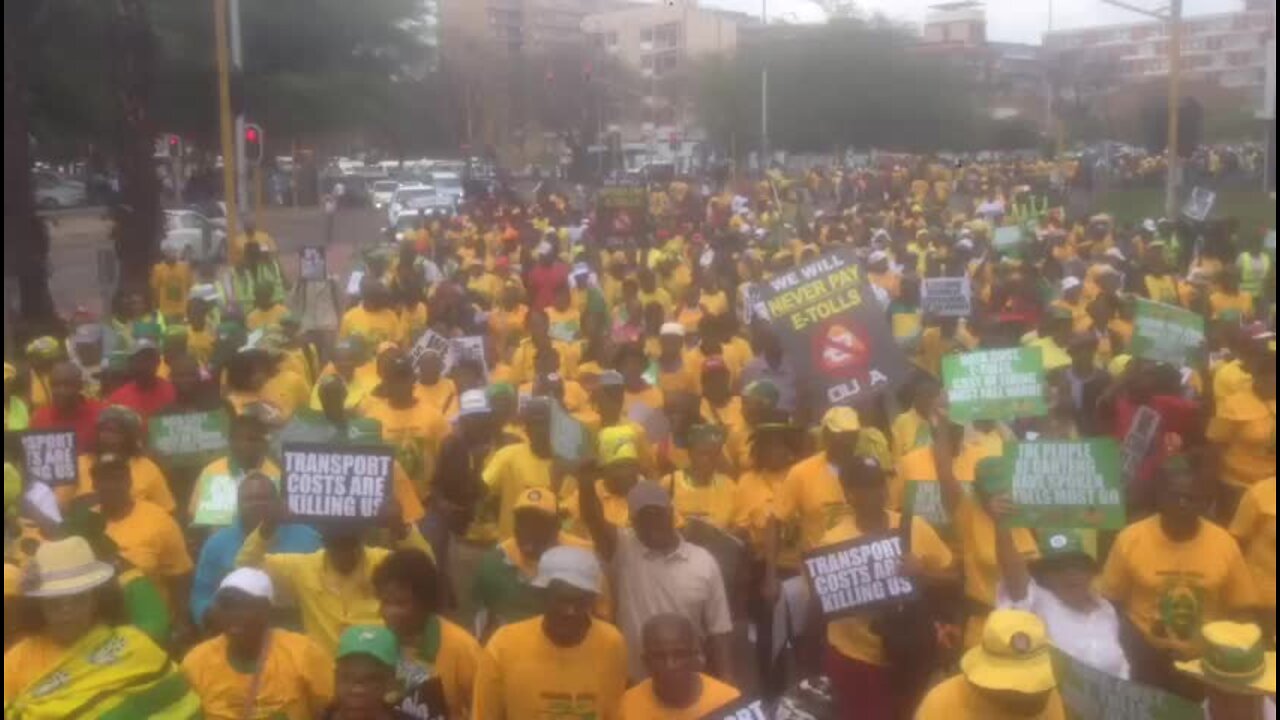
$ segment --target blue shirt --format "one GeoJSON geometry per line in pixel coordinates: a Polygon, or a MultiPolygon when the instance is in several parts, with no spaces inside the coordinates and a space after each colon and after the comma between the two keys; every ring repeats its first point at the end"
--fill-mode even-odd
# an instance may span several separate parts
{"type": "MultiPolygon", "coordinates": [[[[199,627],[203,625],[204,617],[211,607],[221,581],[236,568],[235,561],[247,535],[237,522],[214,533],[203,546],[195,572],[190,599],[190,608],[194,622],[199,627]]],[[[322,539],[318,532],[306,525],[288,524],[278,527],[270,553],[310,554],[320,550],[322,546],[322,539]]]]}

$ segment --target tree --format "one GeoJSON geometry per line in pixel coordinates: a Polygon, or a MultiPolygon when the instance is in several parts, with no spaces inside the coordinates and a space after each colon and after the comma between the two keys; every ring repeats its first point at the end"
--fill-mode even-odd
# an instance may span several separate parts
{"type": "Polygon", "coordinates": [[[37,215],[31,169],[32,165],[29,117],[30,86],[29,82],[34,56],[35,30],[41,19],[43,0],[10,0],[4,4],[4,257],[6,275],[16,278],[20,304],[19,313],[34,329],[56,321],[55,307],[48,285],[49,238],[45,226],[37,215]]]}

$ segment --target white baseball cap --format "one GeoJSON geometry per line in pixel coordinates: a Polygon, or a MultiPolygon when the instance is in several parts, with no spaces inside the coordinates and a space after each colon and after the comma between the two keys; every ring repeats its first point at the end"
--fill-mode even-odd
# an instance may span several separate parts
{"type": "Polygon", "coordinates": [[[459,417],[465,417],[477,415],[489,414],[491,410],[486,391],[478,389],[472,389],[462,393],[459,400],[459,417]]]}
{"type": "Polygon", "coordinates": [[[227,575],[219,585],[219,592],[227,590],[236,590],[252,597],[274,601],[274,591],[273,584],[269,576],[261,570],[253,568],[239,568],[227,575]]]}
{"type": "Polygon", "coordinates": [[[1079,278],[1072,276],[1067,276],[1062,281],[1061,288],[1063,293],[1082,287],[1082,283],[1079,278]]]}
{"type": "Polygon", "coordinates": [[[548,588],[552,583],[558,581],[580,590],[600,595],[602,572],[598,561],[590,551],[578,547],[558,546],[546,551],[540,558],[537,575],[533,581],[532,586],[543,589],[548,588]]]}

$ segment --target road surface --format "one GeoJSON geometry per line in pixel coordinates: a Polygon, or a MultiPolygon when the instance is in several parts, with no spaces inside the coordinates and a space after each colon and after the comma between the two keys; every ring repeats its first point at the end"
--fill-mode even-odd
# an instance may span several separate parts
{"type": "MultiPolygon", "coordinates": [[[[105,211],[58,215],[51,225],[51,288],[59,311],[68,314],[81,306],[100,316],[104,303],[104,289],[99,282],[98,257],[100,249],[111,250],[110,222],[105,219],[105,211]]],[[[317,208],[272,208],[261,213],[260,224],[278,243],[286,273],[296,273],[298,249],[307,245],[324,243],[326,222],[323,212],[317,208]]],[[[343,209],[336,217],[334,245],[328,254],[329,269],[341,275],[348,269],[353,248],[378,242],[385,222],[385,213],[371,209],[343,209]]]]}

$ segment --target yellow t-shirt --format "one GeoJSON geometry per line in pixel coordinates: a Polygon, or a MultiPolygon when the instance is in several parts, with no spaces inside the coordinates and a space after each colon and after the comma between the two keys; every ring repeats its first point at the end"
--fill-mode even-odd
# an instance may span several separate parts
{"type": "Polygon", "coordinates": [[[18,695],[34,682],[44,677],[63,658],[66,648],[44,635],[36,634],[22,639],[4,654],[4,702],[6,706],[18,695]]]}
{"type": "Polygon", "coordinates": [[[1054,690],[1044,711],[1036,715],[1011,714],[992,704],[985,696],[978,692],[961,676],[956,676],[938,685],[927,695],[915,716],[915,720],[1066,720],[1066,715],[1060,694],[1054,690]]]}
{"type": "Polygon", "coordinates": [[[404,329],[399,317],[394,310],[386,309],[374,312],[368,311],[361,305],[348,310],[342,319],[339,330],[339,339],[344,340],[354,336],[359,336],[370,346],[375,348],[383,342],[402,343],[404,339],[404,329]]]}
{"type": "Polygon", "coordinates": [[[836,472],[823,451],[793,465],[774,500],[775,513],[780,522],[795,522],[800,526],[801,549],[806,552],[820,546],[824,536],[851,512],[846,500],[836,472]]]}
{"type": "MultiPolygon", "coordinates": [[[[991,517],[974,498],[966,494],[955,514],[954,525],[962,546],[965,578],[965,593],[968,598],[987,608],[994,608],[996,600],[996,590],[1000,575],[996,554],[996,527],[991,517]]],[[[1016,528],[1012,531],[1015,547],[1027,559],[1038,558],[1038,545],[1031,529],[1016,528]]],[[[966,634],[969,641],[978,641],[981,635],[972,635],[979,628],[971,628],[966,634]]]]}
{"type": "Polygon", "coordinates": [[[1263,608],[1274,613],[1276,602],[1276,478],[1272,478],[1254,484],[1242,497],[1229,531],[1244,547],[1246,561],[1252,571],[1263,608]]]}
{"type": "Polygon", "coordinates": [[[189,354],[203,367],[207,367],[211,361],[217,337],[214,327],[207,325],[201,332],[193,329],[188,330],[188,338],[187,342],[189,354]]]}
{"type": "Polygon", "coordinates": [[[422,497],[427,497],[442,443],[451,430],[448,421],[432,406],[418,399],[410,408],[396,408],[386,401],[379,398],[369,397],[359,411],[366,418],[377,421],[381,424],[383,441],[396,448],[397,460],[414,483],[422,497]]]}
{"type": "Polygon", "coordinates": [[[471,716],[476,720],[521,720],[537,718],[589,718],[593,720],[621,720],[620,707],[627,683],[627,659],[625,643],[617,628],[601,621],[594,621],[585,638],[576,648],[562,648],[554,645],[542,631],[542,617],[503,627],[496,633],[481,655],[471,716]]]}
{"type": "MultiPolygon", "coordinates": [[[[145,501],[136,501],[133,509],[125,518],[107,521],[106,533],[118,546],[120,555],[146,576],[153,580],[167,604],[170,600],[168,593],[168,581],[173,578],[189,575],[195,566],[188,552],[183,532],[171,515],[157,506],[145,501]]],[[[185,608],[174,608],[170,610],[185,612],[185,608]]]]}
{"type": "MultiPolygon", "coordinates": [[[[176,502],[170,490],[168,482],[163,472],[153,461],[143,455],[130,458],[131,496],[136,500],[146,501],[171,514],[176,510],[176,502]]],[[[78,483],[75,490],[76,497],[94,493],[92,482],[91,471],[95,460],[94,456],[85,454],[78,457],[78,483]]],[[[59,500],[63,501],[63,493],[58,492],[59,500]]]]}
{"type": "Polygon", "coordinates": [[[793,520],[783,521],[776,517],[776,497],[787,477],[787,471],[769,472],[754,470],[741,475],[738,484],[738,499],[733,526],[746,532],[749,538],[752,551],[757,558],[763,558],[765,550],[765,534],[771,520],[778,520],[778,566],[790,569],[798,568],[800,563],[800,533],[799,524],[793,520]]]}
{"type": "Polygon", "coordinates": [[[692,519],[702,521],[722,531],[730,528],[737,513],[738,495],[738,486],[731,478],[718,473],[714,475],[711,482],[705,486],[695,485],[687,471],[678,471],[662,478],[660,483],[671,495],[674,508],[680,516],[686,520],[692,519]]]}
{"type": "Polygon", "coordinates": [[[579,311],[571,306],[563,311],[551,306],[546,308],[551,336],[563,342],[570,342],[577,339],[581,334],[581,323],[579,311]]]}
{"type": "Polygon", "coordinates": [[[726,315],[729,313],[730,304],[726,293],[722,290],[714,293],[703,292],[700,296],[699,305],[704,314],[708,316],[718,317],[726,315]]]}
{"type": "Polygon", "coordinates": [[[932,426],[921,416],[913,408],[900,414],[892,423],[891,430],[895,465],[900,464],[903,457],[914,450],[932,447],[932,426]]]}
{"type": "Polygon", "coordinates": [[[321,716],[333,699],[334,662],[321,647],[304,635],[275,629],[269,635],[269,649],[255,687],[254,670],[245,672],[232,666],[228,658],[228,643],[224,634],[193,647],[180,666],[194,692],[200,697],[204,717],[208,720],[308,720],[321,716]],[[254,693],[252,710],[246,715],[246,705],[251,689],[254,693]]]}
{"type": "Polygon", "coordinates": [[[441,378],[438,382],[430,386],[419,384],[414,389],[415,396],[419,401],[427,404],[439,412],[447,419],[455,418],[459,409],[459,393],[453,380],[446,378],[441,378]]]}
{"type": "Polygon", "coordinates": [[[638,292],[637,296],[642,308],[652,304],[657,304],[662,308],[664,318],[670,318],[674,305],[671,295],[664,289],[656,286],[653,293],[647,293],[642,290],[638,292]]]}
{"type": "Polygon", "coordinates": [[[482,476],[490,495],[490,502],[496,502],[497,532],[499,541],[512,537],[514,533],[514,506],[519,496],[524,490],[532,488],[553,488],[553,459],[537,457],[528,443],[517,443],[503,448],[494,453],[484,468],[482,476]]]}
{"type": "Polygon", "coordinates": [[[257,243],[264,254],[273,254],[277,251],[275,243],[271,236],[263,231],[259,230],[254,233],[252,239],[242,232],[230,242],[228,263],[234,267],[240,264],[244,256],[245,250],[250,241],[257,243]]]}
{"type": "Polygon", "coordinates": [[[1145,279],[1145,286],[1149,298],[1154,301],[1175,306],[1179,304],[1180,298],[1176,280],[1171,276],[1160,276],[1148,275],[1145,279]]]}
{"type": "Polygon", "coordinates": [[[1206,520],[1195,538],[1187,542],[1174,542],[1164,533],[1157,515],[1127,527],[1117,538],[1101,578],[1101,588],[1104,595],[1125,609],[1130,619],[1154,647],[1170,650],[1187,660],[1196,654],[1199,629],[1208,623],[1229,618],[1231,614],[1253,608],[1259,602],[1254,580],[1235,539],[1222,528],[1206,520]]]}
{"type": "Polygon", "coordinates": [[[251,332],[272,327],[278,325],[283,318],[289,314],[289,309],[284,304],[277,304],[267,309],[255,308],[249,312],[246,318],[246,328],[251,332]]]}
{"type": "Polygon", "coordinates": [[[1249,321],[1253,320],[1255,303],[1252,296],[1242,291],[1234,295],[1229,295],[1224,292],[1218,291],[1210,294],[1209,300],[1212,319],[1218,319],[1226,312],[1238,312],[1242,320],[1249,321]]]}
{"type": "MultiPolygon", "coordinates": [[[[872,618],[868,616],[858,616],[829,622],[827,632],[828,644],[837,652],[846,657],[868,664],[880,666],[885,664],[883,643],[881,638],[872,628],[872,618]]],[[[953,554],[931,526],[924,519],[915,517],[911,527],[911,552],[929,573],[943,573],[954,564],[953,554]]],[[[857,525],[855,517],[851,514],[843,520],[822,539],[822,545],[829,545],[859,538],[865,535],[857,525]]],[[[901,527],[902,518],[897,512],[888,511],[890,529],[896,530],[901,527]]]]}
{"type": "Polygon", "coordinates": [[[186,317],[188,298],[192,284],[192,273],[189,264],[185,262],[177,262],[172,264],[161,262],[153,266],[150,278],[150,284],[154,301],[159,312],[166,317],[186,317]]]}
{"type": "Polygon", "coordinates": [[[703,673],[702,678],[702,692],[698,700],[692,705],[685,708],[673,709],[665,707],[655,695],[652,685],[652,680],[647,680],[626,692],[622,701],[621,720],[702,720],[714,711],[724,707],[737,700],[741,695],[738,690],[703,673]]]}
{"type": "Polygon", "coordinates": [[[1222,462],[1223,479],[1234,486],[1246,488],[1262,480],[1274,477],[1276,472],[1276,403],[1275,399],[1264,401],[1250,389],[1232,395],[1217,406],[1217,415],[1209,425],[1207,439],[1223,447],[1222,462]]]}
{"type": "Polygon", "coordinates": [[[473,694],[476,675],[482,649],[478,642],[463,628],[442,618],[437,617],[431,622],[438,622],[440,630],[440,643],[434,658],[424,659],[420,648],[402,647],[399,676],[407,691],[427,680],[437,677],[441,680],[450,720],[464,720],[468,717],[473,694]]]}
{"type": "Polygon", "coordinates": [[[282,369],[273,376],[263,387],[261,391],[262,400],[270,404],[279,410],[286,421],[294,415],[298,409],[306,407],[309,402],[312,388],[302,376],[292,370],[282,369]]]}
{"type": "Polygon", "coordinates": [[[665,405],[665,398],[662,391],[658,387],[651,386],[640,392],[625,391],[624,402],[624,414],[630,417],[632,408],[638,405],[644,405],[652,410],[661,411],[665,405]]]}

